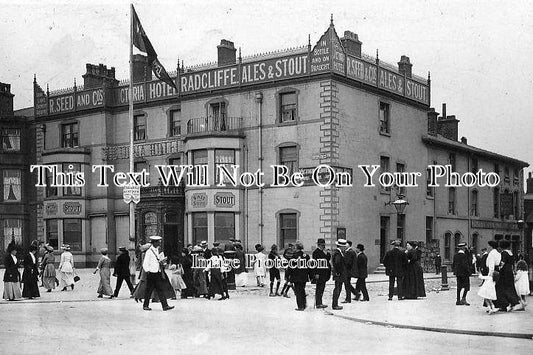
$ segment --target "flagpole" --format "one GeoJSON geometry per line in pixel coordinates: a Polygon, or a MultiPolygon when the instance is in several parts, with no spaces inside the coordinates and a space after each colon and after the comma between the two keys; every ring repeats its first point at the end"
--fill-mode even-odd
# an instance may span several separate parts
{"type": "MultiPolygon", "coordinates": [[[[130,4],[130,27],[129,70],[130,77],[128,94],[129,108],[130,136],[129,162],[130,168],[130,172],[134,172],[134,130],[133,107],[133,10],[133,4],[130,4]]],[[[130,245],[132,242],[135,246],[135,205],[132,198],[129,203],[129,233],[130,245]]]]}

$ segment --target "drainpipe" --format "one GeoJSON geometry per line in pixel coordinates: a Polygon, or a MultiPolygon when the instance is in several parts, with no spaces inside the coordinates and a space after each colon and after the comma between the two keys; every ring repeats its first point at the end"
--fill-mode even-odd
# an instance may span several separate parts
{"type": "MultiPolygon", "coordinates": [[[[262,138],[263,140],[262,133],[262,110],[263,96],[262,92],[256,92],[255,99],[258,104],[257,108],[258,110],[259,129],[258,150],[258,155],[259,167],[260,171],[263,171],[263,149],[262,138]]],[[[259,195],[259,243],[263,245],[263,225],[264,227],[263,220],[263,187],[259,187],[258,191],[259,195]]]]}
{"type": "MultiPolygon", "coordinates": [[[[249,195],[249,191],[248,187],[245,186],[244,193],[244,205],[245,203],[244,210],[245,211],[244,218],[244,232],[245,230],[244,246],[245,250],[248,250],[248,235],[249,231],[248,230],[249,222],[248,217],[249,219],[249,200],[248,202],[249,195]]],[[[248,157],[249,155],[248,148],[246,144],[243,144],[243,161],[245,166],[244,171],[249,171],[249,161],[248,157]]]]}

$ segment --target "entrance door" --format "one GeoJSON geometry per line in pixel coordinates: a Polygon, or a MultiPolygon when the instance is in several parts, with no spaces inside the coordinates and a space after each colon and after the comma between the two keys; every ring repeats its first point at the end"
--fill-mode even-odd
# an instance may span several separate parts
{"type": "Polygon", "coordinates": [[[183,233],[180,238],[177,224],[164,224],[164,248],[166,256],[179,255],[183,246],[183,233]]]}
{"type": "Polygon", "coordinates": [[[388,249],[389,243],[390,217],[388,216],[381,216],[380,219],[380,263],[382,263],[385,255],[388,249]]]}

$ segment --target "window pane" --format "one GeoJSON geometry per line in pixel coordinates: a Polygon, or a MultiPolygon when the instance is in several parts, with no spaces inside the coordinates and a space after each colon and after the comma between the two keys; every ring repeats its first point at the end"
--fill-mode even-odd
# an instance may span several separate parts
{"type": "MultiPolygon", "coordinates": [[[[233,149],[216,149],[215,152],[215,173],[216,183],[219,184],[219,178],[220,174],[219,169],[220,166],[225,166],[231,173],[230,165],[235,165],[235,153],[233,149]]],[[[225,179],[225,184],[229,183],[229,179],[225,179]]]]}
{"type": "Polygon", "coordinates": [[[143,115],[139,115],[134,117],[134,140],[142,140],[146,139],[146,117],[143,115]]]}
{"type": "Polygon", "coordinates": [[[280,214],[280,234],[281,244],[285,249],[288,243],[294,243],[297,238],[297,213],[289,213],[287,214],[280,214]]]}
{"type": "Polygon", "coordinates": [[[296,120],[296,109],[297,105],[296,98],[296,93],[294,92],[288,93],[280,94],[280,110],[281,122],[294,121],[296,120]]]}
{"type": "Polygon", "coordinates": [[[203,212],[196,212],[192,214],[193,236],[193,243],[196,244],[197,242],[205,240],[206,242],[208,239],[207,216],[207,213],[203,212]]]}
{"type": "MultiPolygon", "coordinates": [[[[77,163],[63,163],[62,168],[62,172],[65,173],[71,173],[76,174],[77,172],[81,172],[81,164],[77,163]],[[72,167],[72,169],[69,168],[72,167]]],[[[81,187],[64,187],[63,190],[63,195],[66,196],[81,196],[81,187]]]]}
{"type": "Polygon", "coordinates": [[[82,226],[81,219],[63,219],[63,243],[71,245],[71,250],[76,251],[82,251],[82,226]]]}
{"type": "Polygon", "coordinates": [[[195,165],[207,165],[208,163],[208,154],[207,150],[194,150],[192,156],[192,164],[195,165]]]}
{"type": "Polygon", "coordinates": [[[170,112],[170,136],[177,136],[181,134],[181,111],[179,110],[173,110],[171,111],[170,112]]]}
{"type": "Polygon", "coordinates": [[[389,105],[381,102],[380,105],[379,119],[380,121],[380,132],[383,133],[389,133],[390,126],[389,123],[389,105]]]}
{"type": "Polygon", "coordinates": [[[2,144],[2,151],[20,151],[20,129],[16,128],[5,128],[0,132],[1,136],[2,144]]]}
{"type": "Polygon", "coordinates": [[[7,169],[3,171],[3,184],[4,188],[3,189],[4,201],[13,201],[11,202],[21,201],[21,170],[7,169]]]}
{"type": "Polygon", "coordinates": [[[52,246],[56,250],[58,250],[59,243],[58,242],[58,220],[56,219],[49,219],[51,220],[46,220],[46,242],[52,246]]]}
{"type": "Polygon", "coordinates": [[[291,146],[289,147],[281,147],[279,151],[280,157],[280,165],[282,165],[286,166],[289,170],[289,174],[291,174],[298,170],[298,156],[297,147],[295,146],[291,146]]]}
{"type": "Polygon", "coordinates": [[[4,222],[4,250],[6,250],[8,245],[14,240],[16,244],[21,245],[22,243],[22,219],[5,219],[4,222]]]}
{"type": "Polygon", "coordinates": [[[234,213],[230,212],[216,212],[214,218],[215,216],[215,241],[228,241],[233,238],[234,238],[235,234],[235,217],[234,213]]]}

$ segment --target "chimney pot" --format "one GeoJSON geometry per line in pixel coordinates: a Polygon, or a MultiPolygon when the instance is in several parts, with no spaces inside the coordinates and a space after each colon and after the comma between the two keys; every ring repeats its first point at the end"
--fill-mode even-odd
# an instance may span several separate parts
{"type": "Polygon", "coordinates": [[[236,64],[236,49],[233,42],[228,40],[222,39],[220,43],[217,47],[218,57],[218,66],[222,66],[230,64],[236,64]]]}
{"type": "Polygon", "coordinates": [[[353,55],[357,57],[361,57],[361,52],[362,42],[358,40],[358,35],[355,33],[350,31],[346,31],[344,32],[344,36],[345,37],[341,38],[341,42],[346,51],[347,54],[353,55]]]}
{"type": "Polygon", "coordinates": [[[410,63],[410,59],[407,55],[402,55],[400,60],[398,63],[398,69],[400,73],[408,77],[412,77],[412,64],[410,63]]]}

